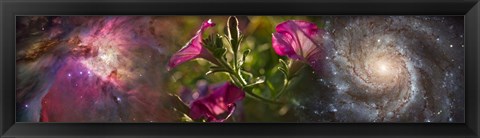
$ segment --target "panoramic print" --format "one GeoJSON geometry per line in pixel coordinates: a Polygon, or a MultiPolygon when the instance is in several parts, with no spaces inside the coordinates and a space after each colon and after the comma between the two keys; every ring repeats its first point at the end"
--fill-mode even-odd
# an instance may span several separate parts
{"type": "Polygon", "coordinates": [[[187,123],[221,122],[226,123],[371,123],[382,122],[405,123],[463,123],[465,119],[465,69],[464,16],[16,16],[16,122],[83,122],[166,123],[172,122],[187,123]]]}

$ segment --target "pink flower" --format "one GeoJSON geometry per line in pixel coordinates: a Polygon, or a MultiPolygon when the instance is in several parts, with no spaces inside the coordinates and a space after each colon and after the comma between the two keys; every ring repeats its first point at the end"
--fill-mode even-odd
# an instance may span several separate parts
{"type": "Polygon", "coordinates": [[[205,97],[200,98],[194,101],[191,105],[189,116],[193,119],[197,120],[198,119],[205,119],[209,122],[222,122],[228,118],[233,112],[235,108],[235,102],[241,100],[245,97],[245,93],[239,88],[227,81],[226,83],[219,87],[213,89],[213,92],[205,97]]]}
{"type": "Polygon", "coordinates": [[[290,58],[307,62],[311,66],[314,68],[319,65],[318,61],[320,61],[323,50],[324,43],[324,37],[328,36],[325,31],[320,29],[314,24],[310,22],[304,21],[294,20],[290,20],[281,23],[276,26],[276,32],[272,36],[272,41],[273,47],[276,53],[281,56],[287,56],[290,58]]]}
{"type": "Polygon", "coordinates": [[[207,60],[215,64],[217,63],[216,59],[210,51],[202,45],[202,35],[205,30],[207,28],[215,26],[215,23],[213,23],[210,18],[209,20],[202,23],[202,25],[193,38],[183,47],[176,53],[172,56],[168,64],[168,68],[170,69],[175,67],[178,65],[188,61],[191,60],[198,58],[202,58],[207,60]]]}

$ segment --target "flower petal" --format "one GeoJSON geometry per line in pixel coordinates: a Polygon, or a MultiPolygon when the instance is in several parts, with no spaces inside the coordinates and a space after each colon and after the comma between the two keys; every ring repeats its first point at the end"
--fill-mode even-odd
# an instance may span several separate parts
{"type": "Polygon", "coordinates": [[[290,58],[303,60],[308,59],[309,56],[318,53],[320,48],[320,44],[318,42],[321,33],[325,31],[319,29],[315,24],[305,21],[294,20],[290,20],[282,23],[276,26],[276,33],[274,33],[272,39],[273,47],[278,55],[282,56],[286,55],[290,58]]]}
{"type": "Polygon", "coordinates": [[[287,56],[293,59],[300,59],[300,58],[295,52],[292,45],[295,44],[294,39],[290,34],[286,33],[280,34],[282,33],[274,33],[272,36],[272,44],[275,51],[278,55],[283,56],[287,56]]]}
{"type": "Polygon", "coordinates": [[[245,97],[245,93],[239,88],[229,82],[228,82],[218,88],[215,88],[211,94],[206,97],[197,99],[191,104],[191,108],[189,116],[194,119],[198,119],[205,118],[208,120],[207,121],[220,122],[228,118],[232,114],[235,107],[235,102],[240,100],[245,97]]]}
{"type": "Polygon", "coordinates": [[[193,59],[201,57],[207,58],[211,58],[210,53],[209,51],[202,46],[202,35],[205,30],[206,29],[215,25],[211,20],[210,20],[203,22],[201,27],[197,32],[193,38],[183,47],[176,53],[172,56],[168,64],[168,68],[170,69],[175,67],[178,65],[193,59]]]}
{"type": "Polygon", "coordinates": [[[235,85],[229,82],[225,83],[225,84],[218,88],[214,88],[213,90],[213,94],[212,95],[219,97],[223,97],[226,104],[227,103],[233,103],[244,98],[245,97],[245,93],[239,88],[235,86],[235,85]]]}

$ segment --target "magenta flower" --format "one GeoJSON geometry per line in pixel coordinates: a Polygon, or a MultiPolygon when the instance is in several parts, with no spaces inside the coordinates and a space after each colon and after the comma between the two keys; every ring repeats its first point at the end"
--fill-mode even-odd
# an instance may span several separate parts
{"type": "Polygon", "coordinates": [[[219,87],[213,89],[213,92],[205,97],[199,98],[192,103],[189,115],[192,119],[205,119],[209,122],[222,122],[228,118],[233,112],[235,108],[235,102],[241,100],[245,97],[245,93],[239,88],[227,81],[226,83],[219,87]]]}
{"type": "Polygon", "coordinates": [[[215,26],[215,23],[213,23],[210,18],[209,20],[202,23],[202,25],[193,38],[183,47],[176,53],[172,56],[168,64],[168,68],[170,69],[175,67],[178,65],[188,61],[191,60],[198,58],[202,58],[207,60],[215,64],[219,63],[217,61],[211,52],[202,45],[202,35],[205,30],[206,29],[210,27],[215,26]]]}
{"type": "Polygon", "coordinates": [[[326,35],[326,31],[319,29],[315,24],[305,21],[294,20],[290,20],[281,23],[276,26],[276,32],[272,36],[272,41],[273,47],[276,53],[281,56],[286,56],[290,58],[307,62],[311,66],[315,68],[317,66],[323,51],[324,39],[322,38],[326,35]]]}

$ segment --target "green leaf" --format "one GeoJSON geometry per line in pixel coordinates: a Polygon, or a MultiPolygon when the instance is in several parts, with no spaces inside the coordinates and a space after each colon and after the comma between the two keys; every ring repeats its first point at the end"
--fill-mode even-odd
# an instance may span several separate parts
{"type": "Polygon", "coordinates": [[[253,83],[247,85],[246,87],[253,87],[255,85],[260,84],[265,82],[265,76],[260,76],[262,77],[257,77],[253,83]]]}
{"type": "Polygon", "coordinates": [[[241,70],[242,75],[246,75],[250,78],[254,77],[253,76],[253,74],[244,70],[241,70]]]}
{"type": "Polygon", "coordinates": [[[223,36],[221,37],[223,42],[224,39],[225,41],[226,42],[230,42],[229,37],[228,35],[224,34],[220,36],[223,36]]]}
{"type": "Polygon", "coordinates": [[[240,67],[244,64],[244,60],[239,60],[237,65],[239,68],[240,70],[240,67]]]}
{"type": "Polygon", "coordinates": [[[214,51],[214,56],[218,58],[220,58],[224,56],[226,54],[227,50],[227,49],[223,47],[221,48],[216,48],[214,51]]]}
{"type": "MultiPolygon", "coordinates": [[[[243,62],[247,59],[246,58],[251,51],[251,49],[248,49],[243,52],[241,62],[243,62]]],[[[239,66],[243,65],[243,63],[239,65],[239,66]]]]}
{"type": "Polygon", "coordinates": [[[166,100],[168,100],[168,102],[172,109],[175,110],[180,111],[180,112],[185,114],[189,114],[190,110],[190,109],[177,95],[169,94],[168,93],[166,100]]]}
{"type": "Polygon", "coordinates": [[[282,74],[285,76],[286,79],[288,77],[288,73],[284,68],[280,67],[276,68],[283,73],[282,74]]]}
{"type": "Polygon", "coordinates": [[[254,83],[252,84],[258,84],[266,82],[265,81],[265,76],[260,76],[262,77],[258,77],[256,78],[254,83]]]}
{"type": "Polygon", "coordinates": [[[285,68],[285,71],[288,71],[288,65],[283,59],[279,59],[280,64],[281,62],[281,66],[284,70],[285,68]]]}
{"type": "Polygon", "coordinates": [[[237,67],[239,67],[239,68],[245,63],[246,57],[251,51],[252,50],[248,49],[244,51],[242,57],[238,62],[237,67]]]}
{"type": "Polygon", "coordinates": [[[276,90],[272,83],[270,82],[272,81],[266,81],[266,83],[271,92],[275,92],[276,90]]]}
{"type": "Polygon", "coordinates": [[[224,48],[223,44],[223,40],[221,39],[223,39],[221,35],[219,34],[217,34],[215,39],[215,43],[217,48],[224,48]]]}
{"type": "Polygon", "coordinates": [[[228,19],[227,25],[228,29],[228,35],[232,45],[232,48],[234,48],[234,50],[237,50],[238,42],[240,35],[238,25],[238,19],[234,16],[230,16],[228,19]]]}
{"type": "Polygon", "coordinates": [[[236,86],[241,87],[243,87],[241,86],[243,85],[238,82],[241,81],[232,76],[232,74],[229,74],[231,79],[231,83],[232,81],[236,86]]]}
{"type": "Polygon", "coordinates": [[[213,69],[225,69],[223,67],[213,66],[210,67],[211,71],[213,69]]]}
{"type": "Polygon", "coordinates": [[[213,66],[209,68],[211,69],[204,75],[208,75],[216,72],[228,72],[228,70],[222,67],[215,66],[213,66]]]}
{"type": "Polygon", "coordinates": [[[213,53],[214,53],[218,50],[216,49],[224,49],[223,43],[222,39],[223,39],[221,35],[217,34],[215,35],[210,35],[206,38],[203,40],[202,45],[207,48],[207,49],[213,53]]]}
{"type": "Polygon", "coordinates": [[[303,62],[296,60],[291,60],[290,65],[287,67],[289,67],[287,71],[289,72],[288,75],[288,79],[290,79],[298,75],[298,74],[301,70],[305,68],[306,64],[303,62]]]}
{"type": "Polygon", "coordinates": [[[243,40],[244,39],[244,35],[243,34],[239,34],[238,44],[240,44],[243,40]]]}
{"type": "Polygon", "coordinates": [[[183,114],[183,115],[180,119],[181,122],[194,122],[194,120],[190,118],[187,114],[183,114]]]}

